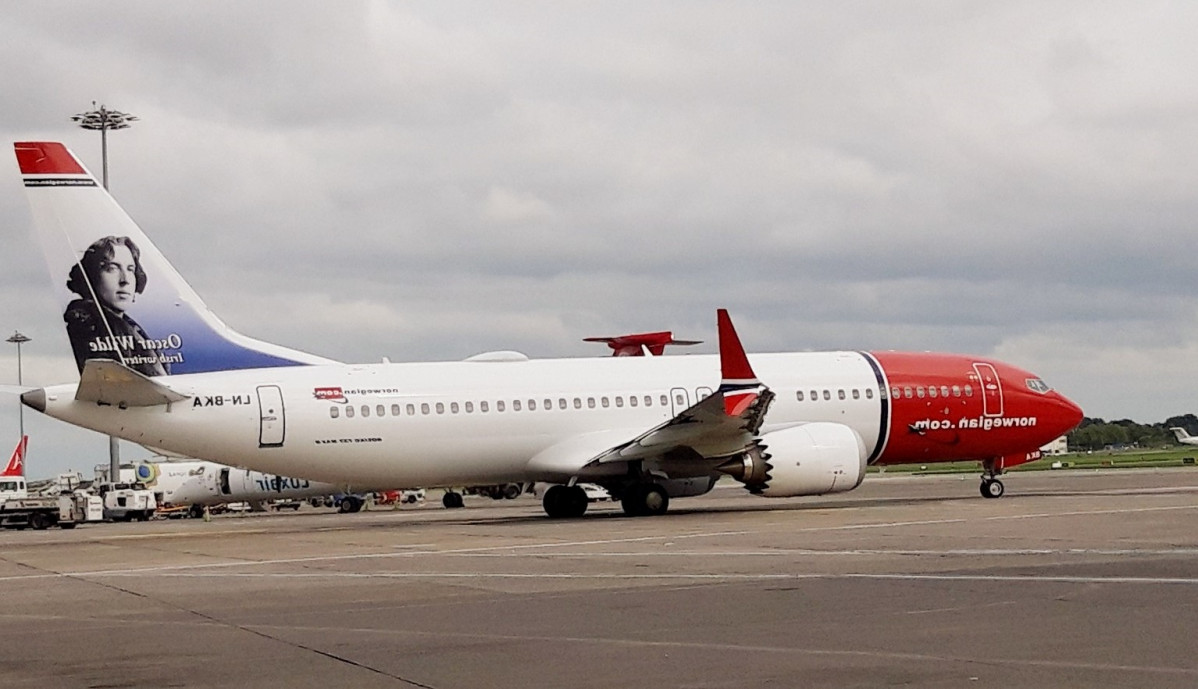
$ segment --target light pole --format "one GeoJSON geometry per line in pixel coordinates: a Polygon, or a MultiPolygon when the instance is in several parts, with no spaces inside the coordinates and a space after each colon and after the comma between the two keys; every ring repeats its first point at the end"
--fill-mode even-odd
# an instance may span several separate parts
{"type": "Polygon", "coordinates": [[[93,110],[72,116],[71,120],[77,123],[83,129],[100,131],[102,147],[102,183],[104,188],[108,190],[107,131],[129,128],[132,122],[138,121],[138,117],[119,111],[109,110],[103,105],[97,106],[93,100],[93,110]]]}
{"type": "MultiPolygon", "coordinates": [[[[6,342],[15,344],[17,348],[18,380],[18,385],[23,387],[22,364],[21,345],[30,341],[32,339],[15,330],[13,335],[7,338],[6,342]]],[[[23,424],[23,403],[18,403],[19,423],[19,433],[18,444],[22,441],[25,436],[23,424]]]]}
{"type": "MultiPolygon", "coordinates": [[[[128,113],[108,109],[103,105],[97,106],[93,100],[93,110],[72,116],[71,120],[77,123],[83,129],[100,131],[102,147],[102,184],[106,191],[108,187],[107,131],[130,128],[132,122],[138,121],[139,118],[128,113]]],[[[109,481],[114,484],[119,481],[120,473],[119,439],[114,436],[109,436],[109,450],[110,456],[109,481]]]]}

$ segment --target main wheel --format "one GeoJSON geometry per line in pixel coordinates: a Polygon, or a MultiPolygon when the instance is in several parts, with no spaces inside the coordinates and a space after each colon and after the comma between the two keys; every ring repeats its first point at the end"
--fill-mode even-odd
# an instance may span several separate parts
{"type": "Polygon", "coordinates": [[[40,512],[36,512],[30,515],[29,523],[32,528],[36,530],[46,530],[51,524],[51,518],[46,514],[40,512]]]}
{"type": "Polygon", "coordinates": [[[980,486],[980,493],[985,498],[997,498],[1002,496],[1005,491],[1005,487],[1001,481],[997,479],[983,479],[980,486]]]}
{"type": "Polygon", "coordinates": [[[197,504],[192,504],[188,509],[188,513],[189,517],[196,519],[200,519],[203,517],[204,509],[203,505],[197,504]]]}
{"type": "Polygon", "coordinates": [[[446,491],[443,496],[442,502],[444,507],[448,509],[460,508],[463,507],[463,499],[461,494],[451,491],[446,491]]]}
{"type": "Polygon", "coordinates": [[[585,514],[588,504],[585,492],[580,486],[574,486],[554,485],[547,490],[543,498],[543,507],[547,515],[551,518],[577,518],[585,514]]]}
{"type": "Polygon", "coordinates": [[[664,488],[658,484],[637,484],[628,488],[621,497],[621,505],[626,515],[631,516],[655,516],[665,514],[668,509],[669,497],[664,488]]]}

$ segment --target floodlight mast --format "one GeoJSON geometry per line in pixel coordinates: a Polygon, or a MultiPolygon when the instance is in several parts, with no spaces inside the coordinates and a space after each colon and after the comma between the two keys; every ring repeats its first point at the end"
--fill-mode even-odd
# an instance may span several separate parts
{"type": "Polygon", "coordinates": [[[107,131],[130,128],[132,122],[139,121],[138,117],[124,112],[108,109],[103,105],[97,106],[93,100],[93,110],[72,116],[71,120],[77,123],[83,129],[100,131],[102,147],[102,183],[104,188],[108,189],[107,131]]]}
{"type": "MultiPolygon", "coordinates": [[[[17,348],[17,362],[18,386],[23,388],[22,361],[21,346],[32,339],[18,331],[14,331],[13,335],[7,338],[6,342],[15,344],[17,348]]],[[[25,436],[23,420],[23,413],[24,403],[18,403],[19,429],[18,443],[22,442],[25,436]]]]}
{"type": "MultiPolygon", "coordinates": [[[[81,128],[100,132],[102,148],[102,183],[105,190],[109,189],[108,174],[107,131],[130,128],[132,122],[139,121],[138,117],[124,112],[108,109],[102,104],[98,106],[93,100],[93,110],[74,115],[70,118],[81,128]]],[[[120,481],[119,439],[114,436],[109,436],[110,463],[109,468],[109,481],[114,484],[120,481]]]]}

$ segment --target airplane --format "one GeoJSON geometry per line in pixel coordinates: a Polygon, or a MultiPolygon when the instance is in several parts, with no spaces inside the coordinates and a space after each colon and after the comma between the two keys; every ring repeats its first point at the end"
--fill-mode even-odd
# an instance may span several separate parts
{"type": "Polygon", "coordinates": [[[1198,445],[1198,437],[1192,436],[1183,428],[1179,427],[1171,427],[1169,430],[1173,432],[1178,442],[1182,444],[1193,445],[1198,445]]]}
{"type": "Polygon", "coordinates": [[[595,342],[607,344],[612,351],[612,356],[662,356],[667,345],[689,346],[703,344],[700,340],[675,340],[671,331],[659,331],[661,332],[641,333],[607,337],[594,337],[582,338],[587,342],[595,342]]]}
{"type": "MultiPolygon", "coordinates": [[[[154,492],[158,504],[177,507],[189,507],[188,513],[194,517],[202,516],[204,507],[240,502],[256,503],[268,500],[299,499],[345,493],[345,486],[236,468],[208,461],[196,460],[139,462],[133,466],[133,474],[138,482],[154,492]]],[[[341,503],[342,512],[358,512],[365,502],[357,496],[347,495],[341,503]]]]}
{"type": "Polygon", "coordinates": [[[16,156],[80,370],[79,382],[25,390],[22,403],[53,418],[163,451],[271,473],[353,485],[440,486],[548,482],[541,504],[551,518],[581,517],[588,506],[582,482],[604,487],[631,517],[665,514],[672,499],[704,494],[723,476],[731,476],[755,495],[781,498],[849,491],[859,486],[869,465],[975,460],[983,463],[980,493],[991,499],[1005,493],[998,476],[1007,468],[1039,457],[1038,448],[1081,423],[1082,409],[1029,371],[992,359],[957,354],[858,351],[746,354],[727,310],[717,310],[718,355],[534,359],[515,352],[490,352],[454,362],[346,364],[249,338],[226,327],[72,153],[59,142],[16,142],[16,156]]]}
{"type": "Polygon", "coordinates": [[[0,475],[0,506],[6,499],[19,499],[27,497],[27,488],[25,480],[24,459],[27,450],[28,436],[26,435],[19,440],[8,462],[0,475]]]}

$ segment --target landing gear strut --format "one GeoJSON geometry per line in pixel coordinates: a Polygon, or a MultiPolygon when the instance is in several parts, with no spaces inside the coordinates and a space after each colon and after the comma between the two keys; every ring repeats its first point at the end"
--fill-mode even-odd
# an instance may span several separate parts
{"type": "Polygon", "coordinates": [[[985,460],[982,464],[984,472],[981,479],[980,490],[980,494],[985,498],[998,498],[1004,495],[1005,489],[1004,485],[997,477],[1002,471],[996,468],[994,460],[985,460]]]}

